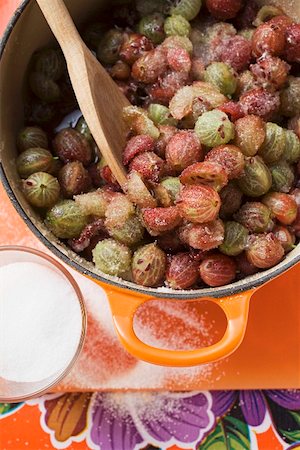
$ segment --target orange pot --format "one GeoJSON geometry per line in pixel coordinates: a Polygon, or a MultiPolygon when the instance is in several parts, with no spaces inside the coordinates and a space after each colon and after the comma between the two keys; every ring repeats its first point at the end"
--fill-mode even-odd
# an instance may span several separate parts
{"type": "MultiPolygon", "coordinates": [[[[124,347],[137,358],[156,364],[174,366],[189,366],[211,362],[227,356],[236,350],[242,341],[246,330],[250,298],[257,288],[276,277],[300,261],[300,244],[279,264],[273,268],[223,287],[188,291],[177,291],[165,288],[146,288],[99,273],[92,264],[82,259],[54,237],[26,201],[18,185],[18,176],[14,162],[16,155],[16,135],[23,123],[23,89],[25,76],[31,56],[38,48],[48,45],[53,41],[53,37],[36,3],[31,0],[25,0],[15,13],[5,33],[1,50],[1,79],[0,84],[1,106],[1,133],[2,141],[0,159],[0,171],[3,184],[13,204],[28,226],[43,243],[61,259],[102,286],[108,295],[116,331],[124,347]],[[133,320],[136,310],[144,303],[154,298],[163,298],[174,301],[208,300],[218,305],[226,315],[227,327],[224,335],[220,341],[210,346],[196,350],[182,351],[174,351],[154,348],[139,340],[133,329],[133,320]]],[[[66,0],[66,4],[77,25],[96,13],[107,1],[87,0],[83,6],[80,0],[66,0]]],[[[285,6],[291,15],[300,15],[292,6],[292,2],[286,1],[285,6]]]]}

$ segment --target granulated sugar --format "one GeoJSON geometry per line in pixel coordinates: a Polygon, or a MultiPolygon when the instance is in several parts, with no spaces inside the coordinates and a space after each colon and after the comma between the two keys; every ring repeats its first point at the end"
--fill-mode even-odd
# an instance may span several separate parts
{"type": "MultiPolygon", "coordinates": [[[[184,368],[156,366],[142,361],[136,360],[128,354],[120,344],[115,332],[106,293],[99,285],[69,269],[78,283],[83,294],[88,312],[88,326],[86,342],[77,364],[63,383],[62,390],[74,390],[75,385],[77,390],[89,390],[154,389],[158,390],[165,389],[185,389],[190,386],[201,386],[202,381],[207,384],[211,378],[212,370],[216,367],[217,363],[184,368]]],[[[191,304],[185,308],[181,306],[182,302],[171,302],[160,300],[156,304],[156,313],[153,312],[150,301],[142,309],[146,309],[142,317],[138,314],[136,322],[138,333],[141,339],[149,343],[156,343],[158,347],[184,348],[188,339],[193,335],[191,348],[195,348],[202,338],[206,345],[210,344],[214,334],[210,320],[205,314],[199,314],[191,304]],[[176,331],[176,343],[167,326],[169,322],[173,323],[174,319],[179,319],[185,323],[185,331],[180,339],[176,331]],[[161,313],[165,313],[165,318],[161,318],[161,313]],[[159,336],[156,340],[157,330],[159,336]]]]}
{"type": "Polygon", "coordinates": [[[80,339],[82,325],[81,310],[75,292],[63,276],[46,266],[34,263],[24,262],[19,262],[0,267],[0,377],[10,381],[23,382],[31,382],[40,381],[63,370],[68,365],[75,353],[80,339]]]}

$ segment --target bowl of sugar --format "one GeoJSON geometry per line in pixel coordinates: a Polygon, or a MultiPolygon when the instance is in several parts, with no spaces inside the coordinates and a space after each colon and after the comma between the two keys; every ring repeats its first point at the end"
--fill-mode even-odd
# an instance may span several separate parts
{"type": "Polygon", "coordinates": [[[78,357],[82,348],[86,332],[86,312],[81,292],[76,282],[66,269],[52,257],[33,249],[9,246],[0,248],[0,402],[17,402],[37,396],[49,391],[68,374],[78,357]]]}

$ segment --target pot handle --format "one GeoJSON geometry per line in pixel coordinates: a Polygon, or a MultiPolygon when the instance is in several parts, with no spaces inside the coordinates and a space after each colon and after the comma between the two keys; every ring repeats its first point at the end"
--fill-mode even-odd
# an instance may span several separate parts
{"type": "Polygon", "coordinates": [[[135,333],[133,327],[133,322],[134,316],[137,310],[141,305],[150,300],[155,300],[154,298],[129,295],[123,292],[121,294],[115,291],[107,292],[116,331],[121,342],[128,352],[138,359],[154,364],[165,366],[186,367],[213,362],[228,356],[238,348],[242,341],[246,330],[250,300],[255,290],[251,290],[235,295],[219,299],[213,298],[205,298],[195,299],[198,301],[210,301],[218,305],[224,311],[227,321],[227,328],[222,338],[216,343],[210,346],[194,350],[190,350],[184,351],[160,349],[149,345],[140,340],[135,333]]]}

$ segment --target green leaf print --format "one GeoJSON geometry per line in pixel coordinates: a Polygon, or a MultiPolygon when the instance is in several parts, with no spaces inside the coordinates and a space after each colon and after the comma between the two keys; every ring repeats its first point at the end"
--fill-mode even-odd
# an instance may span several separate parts
{"type": "Polygon", "coordinates": [[[216,427],[212,432],[200,446],[198,450],[251,450],[250,436],[249,431],[247,424],[236,418],[229,416],[222,418],[218,423],[216,427]]]}

